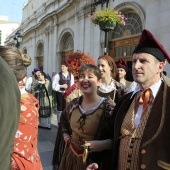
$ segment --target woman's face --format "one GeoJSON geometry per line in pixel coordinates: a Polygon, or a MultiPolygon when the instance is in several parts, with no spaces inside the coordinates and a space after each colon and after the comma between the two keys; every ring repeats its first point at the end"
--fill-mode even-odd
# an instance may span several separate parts
{"type": "Polygon", "coordinates": [[[97,86],[101,85],[100,84],[100,79],[99,81],[97,77],[92,70],[86,70],[79,75],[79,79],[78,83],[79,81],[80,90],[81,90],[83,94],[91,94],[89,95],[96,93],[97,93],[97,86]]]}
{"type": "Polygon", "coordinates": [[[98,61],[98,66],[101,71],[102,78],[103,77],[107,77],[105,76],[111,75],[111,68],[108,63],[105,59],[100,58],[98,61]]]}
{"type": "Polygon", "coordinates": [[[39,80],[41,81],[45,80],[44,75],[40,73],[40,75],[38,77],[39,80]]]}

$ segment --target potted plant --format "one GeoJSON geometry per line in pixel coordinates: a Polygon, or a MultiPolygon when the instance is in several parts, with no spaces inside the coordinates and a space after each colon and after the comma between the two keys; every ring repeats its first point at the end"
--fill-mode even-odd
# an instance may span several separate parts
{"type": "Polygon", "coordinates": [[[124,16],[121,12],[118,12],[113,9],[106,8],[105,10],[98,10],[91,15],[90,14],[91,19],[94,24],[99,25],[100,29],[104,31],[110,30],[115,28],[116,24],[123,25],[125,25],[125,20],[126,20],[124,16]]]}
{"type": "Polygon", "coordinates": [[[73,74],[75,78],[78,77],[78,71],[81,65],[84,64],[95,64],[95,60],[93,60],[89,52],[88,53],[80,52],[82,51],[77,51],[72,54],[69,54],[67,60],[68,65],[69,63],[69,71],[73,74]]]}

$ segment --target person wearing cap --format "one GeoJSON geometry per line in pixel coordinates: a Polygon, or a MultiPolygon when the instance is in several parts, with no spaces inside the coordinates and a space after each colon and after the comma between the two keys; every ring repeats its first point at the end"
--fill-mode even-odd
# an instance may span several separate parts
{"type": "Polygon", "coordinates": [[[60,122],[60,119],[61,113],[63,109],[63,95],[68,88],[74,84],[74,77],[68,70],[68,66],[69,66],[67,62],[65,61],[64,60],[61,64],[61,72],[60,72],[53,77],[52,85],[52,89],[55,91],[56,91],[57,108],[57,113],[56,111],[58,123],[60,122]]]}
{"type": "Polygon", "coordinates": [[[27,78],[25,85],[26,90],[31,93],[32,93],[32,86],[36,86],[37,85],[37,81],[36,80],[38,79],[38,75],[39,76],[41,71],[40,68],[34,68],[34,71],[32,72],[32,76],[27,78]]]}
{"type": "MultiPolygon", "coordinates": [[[[144,169],[153,170],[170,169],[170,155],[169,157],[170,149],[169,145],[170,141],[170,115],[169,113],[170,107],[169,103],[170,99],[170,85],[166,81],[162,79],[161,75],[165,64],[165,60],[170,61],[170,57],[164,48],[148,30],[143,30],[139,43],[133,53],[133,61],[132,70],[134,81],[138,83],[139,86],[135,89],[135,91],[127,94],[122,97],[116,106],[114,110],[115,117],[112,123],[113,127],[113,137],[112,154],[109,155],[107,161],[111,158],[105,169],[109,170],[114,169],[123,170],[127,169],[131,170],[144,169]]],[[[91,164],[87,169],[88,170],[96,169],[91,164]]]]}
{"type": "Polygon", "coordinates": [[[117,81],[122,84],[127,88],[131,85],[132,82],[126,80],[125,77],[126,79],[127,68],[124,60],[123,59],[119,59],[118,62],[116,62],[117,67],[118,71],[117,77],[117,81]]]}

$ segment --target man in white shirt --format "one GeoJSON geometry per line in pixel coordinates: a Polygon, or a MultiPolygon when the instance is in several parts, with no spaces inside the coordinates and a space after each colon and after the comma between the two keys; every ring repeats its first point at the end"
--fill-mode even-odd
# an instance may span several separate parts
{"type": "Polygon", "coordinates": [[[61,72],[60,72],[53,77],[52,88],[55,92],[56,91],[57,108],[57,114],[56,112],[57,116],[58,122],[59,124],[60,120],[61,113],[63,109],[63,95],[65,91],[66,90],[71,86],[74,84],[74,77],[68,70],[68,63],[65,61],[63,61],[61,65],[61,72]]]}

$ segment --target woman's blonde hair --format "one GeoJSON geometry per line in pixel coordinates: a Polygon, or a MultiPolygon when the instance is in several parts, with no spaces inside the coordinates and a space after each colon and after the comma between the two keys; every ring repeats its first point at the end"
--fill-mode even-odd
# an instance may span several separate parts
{"type": "Polygon", "coordinates": [[[29,55],[23,54],[15,47],[5,46],[0,46],[0,55],[7,63],[13,71],[15,75],[18,82],[22,80],[23,80],[23,79],[26,75],[26,67],[28,67],[31,63],[31,57],[27,56],[29,55]]]}

